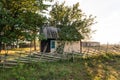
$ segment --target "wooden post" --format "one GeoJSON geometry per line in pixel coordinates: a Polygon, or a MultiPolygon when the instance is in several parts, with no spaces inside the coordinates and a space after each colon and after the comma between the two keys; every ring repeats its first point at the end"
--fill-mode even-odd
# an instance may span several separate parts
{"type": "Polygon", "coordinates": [[[31,53],[32,49],[31,51],[32,45],[32,39],[30,42],[30,61],[31,59],[32,51],[31,53]]]}
{"type": "Polygon", "coordinates": [[[71,46],[72,50],[72,60],[74,63],[74,53],[75,53],[73,49],[73,43],[71,43],[72,48],[71,46]]]}
{"type": "Polygon", "coordinates": [[[34,36],[33,45],[34,47],[34,51],[36,51],[36,38],[34,36]]]}
{"type": "Polygon", "coordinates": [[[82,53],[82,42],[80,38],[80,53],[82,53]]]}
{"type": "Polygon", "coordinates": [[[106,48],[106,53],[108,53],[108,42],[106,48]]]}

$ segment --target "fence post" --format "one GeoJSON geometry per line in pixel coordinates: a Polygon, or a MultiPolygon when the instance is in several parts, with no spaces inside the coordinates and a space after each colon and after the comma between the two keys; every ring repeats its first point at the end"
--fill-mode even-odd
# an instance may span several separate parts
{"type": "Polygon", "coordinates": [[[74,63],[74,52],[72,50],[72,60],[74,63]]]}
{"type": "Polygon", "coordinates": [[[82,53],[82,42],[80,38],[80,53],[82,53]]]}
{"type": "Polygon", "coordinates": [[[3,65],[3,70],[5,67],[5,63],[7,58],[7,54],[4,54],[3,65]]]}
{"type": "Polygon", "coordinates": [[[106,53],[108,53],[108,48],[109,44],[107,43],[106,49],[106,53]]]}
{"type": "Polygon", "coordinates": [[[98,48],[98,52],[101,53],[101,45],[99,45],[98,48]]]}

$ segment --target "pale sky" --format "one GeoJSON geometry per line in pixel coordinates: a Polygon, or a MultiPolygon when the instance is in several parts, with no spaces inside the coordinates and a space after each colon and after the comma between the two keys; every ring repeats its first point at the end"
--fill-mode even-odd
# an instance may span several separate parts
{"type": "MultiPolygon", "coordinates": [[[[80,4],[80,9],[81,7],[82,11],[86,13],[86,15],[88,15],[92,14],[93,16],[97,16],[97,18],[95,19],[98,23],[92,26],[93,31],[94,30],[98,30],[95,32],[96,33],[92,35],[92,40],[101,42],[102,43],[120,43],[120,0],[59,0],[57,1],[61,2],[65,1],[66,3],[66,5],[71,5],[77,3],[75,2],[79,2],[80,4]]],[[[54,0],[56,1],[58,0],[54,0]]]]}

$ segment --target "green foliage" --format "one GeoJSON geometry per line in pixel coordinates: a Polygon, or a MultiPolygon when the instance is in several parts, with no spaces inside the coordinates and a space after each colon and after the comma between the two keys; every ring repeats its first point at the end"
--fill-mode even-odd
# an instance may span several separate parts
{"type": "Polygon", "coordinates": [[[43,12],[44,12],[44,14],[45,14],[44,10],[45,12],[49,6],[50,8],[50,5],[46,4],[45,5],[45,1],[51,2],[53,0],[0,0],[0,42],[3,43],[9,43],[16,42],[20,40],[25,40],[30,41],[35,40],[38,35],[38,33],[43,24],[47,19],[45,16],[43,16],[43,12]]]}
{"type": "Polygon", "coordinates": [[[85,59],[77,56],[74,58],[74,62],[66,60],[55,62],[42,62],[27,64],[19,64],[18,66],[11,69],[0,69],[0,80],[33,80],[71,80],[69,79],[78,80],[119,80],[120,78],[120,67],[119,69],[120,61],[120,55],[118,55],[106,54],[106,56],[102,55],[89,57],[85,59]],[[107,55],[109,58],[106,58],[107,55]]]}
{"type": "Polygon", "coordinates": [[[78,40],[86,38],[86,36],[90,36],[90,34],[92,31],[90,27],[94,22],[94,17],[91,16],[91,14],[88,18],[87,15],[84,14],[80,8],[79,10],[79,3],[74,4],[72,7],[68,6],[65,6],[65,3],[59,4],[60,3],[56,3],[52,6],[52,10],[50,12],[50,21],[51,25],[55,26],[56,27],[60,28],[60,30],[61,30],[59,34],[60,34],[60,39],[70,41],[78,41],[78,40]]]}

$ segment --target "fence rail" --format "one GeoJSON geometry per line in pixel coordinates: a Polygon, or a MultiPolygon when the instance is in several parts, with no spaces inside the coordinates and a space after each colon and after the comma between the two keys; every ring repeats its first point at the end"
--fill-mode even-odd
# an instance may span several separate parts
{"type": "Polygon", "coordinates": [[[15,56],[17,55],[4,55],[0,56],[0,67],[3,68],[11,68],[18,65],[20,63],[25,63],[40,62],[46,62],[57,61],[63,59],[65,59],[65,56],[58,54],[44,53],[43,54],[37,53],[27,54],[19,53],[19,55],[15,56]]]}
{"type": "Polygon", "coordinates": [[[105,45],[94,47],[87,46],[82,48],[83,49],[81,53],[72,51],[71,53],[58,54],[56,53],[45,53],[33,52],[29,53],[29,54],[22,51],[23,52],[19,51],[14,55],[12,54],[0,54],[0,68],[11,68],[18,65],[20,63],[24,63],[39,62],[44,62],[48,61],[46,62],[56,61],[64,59],[67,59],[65,60],[72,58],[74,61],[74,57],[77,56],[83,57],[96,55],[106,53],[110,53],[108,52],[115,54],[120,54],[120,46],[116,46],[112,45],[113,46],[106,44],[108,45],[105,45]]]}

